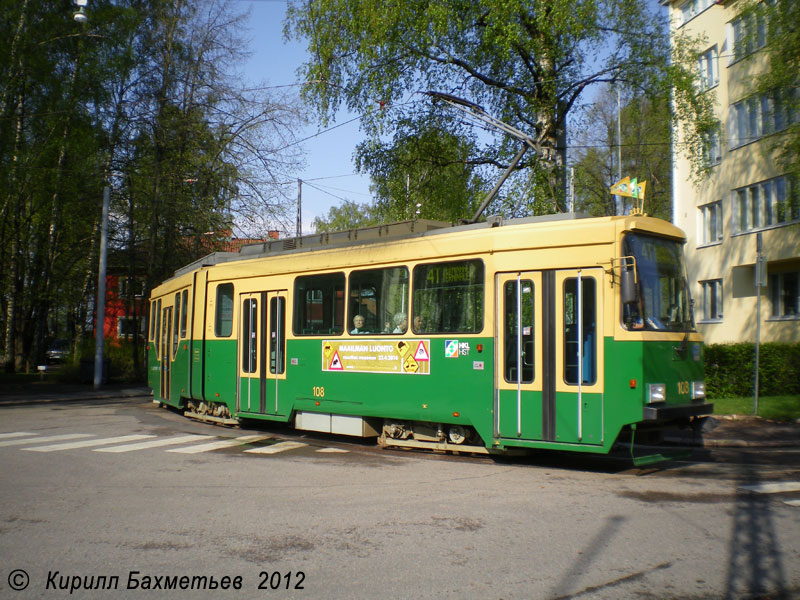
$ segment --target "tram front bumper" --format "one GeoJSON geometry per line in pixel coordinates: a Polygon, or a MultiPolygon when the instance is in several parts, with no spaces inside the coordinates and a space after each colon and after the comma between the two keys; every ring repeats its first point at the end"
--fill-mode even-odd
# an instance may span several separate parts
{"type": "Polygon", "coordinates": [[[697,403],[690,404],[672,405],[663,403],[651,404],[643,407],[643,422],[668,422],[703,415],[709,415],[713,413],[713,403],[697,403]]]}

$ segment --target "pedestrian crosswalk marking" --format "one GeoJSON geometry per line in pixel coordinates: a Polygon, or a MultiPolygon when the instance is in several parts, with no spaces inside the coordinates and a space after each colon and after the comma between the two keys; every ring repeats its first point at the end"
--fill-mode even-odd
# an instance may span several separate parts
{"type": "Polygon", "coordinates": [[[163,438],[154,440],[131,444],[94,449],[95,452],[118,453],[164,446],[181,444],[216,437],[207,435],[186,435],[169,438],[163,438]]]}
{"type": "MultiPolygon", "coordinates": [[[[126,442],[146,439],[156,437],[153,435],[148,435],[143,434],[139,435],[132,435],[98,439],[86,440],[48,445],[35,447],[23,448],[21,450],[39,452],[49,452],[66,450],[126,442]]],[[[29,440],[32,442],[37,440],[29,440]]]]}
{"type": "Polygon", "coordinates": [[[4,439],[18,437],[31,436],[35,436],[39,434],[24,432],[12,432],[10,433],[4,433],[0,434],[0,439],[4,439]]]}
{"type": "Polygon", "coordinates": [[[242,445],[252,442],[263,441],[271,438],[270,436],[256,435],[244,436],[232,439],[227,439],[198,445],[179,448],[168,449],[167,452],[190,454],[212,451],[214,450],[242,445]]]}
{"type": "Polygon", "coordinates": [[[93,437],[91,434],[61,434],[63,435],[46,436],[42,437],[19,439],[0,441],[0,447],[19,445],[34,443],[47,442],[82,438],[93,437]]]}
{"type": "Polygon", "coordinates": [[[775,482],[773,483],[760,483],[758,484],[741,486],[742,489],[759,493],[769,494],[772,493],[795,492],[800,491],[800,482],[775,482]]]}
{"type": "Polygon", "coordinates": [[[273,454],[306,446],[307,444],[298,442],[284,441],[272,445],[256,448],[245,450],[246,453],[263,454],[273,454]]]}
{"type": "MultiPolygon", "coordinates": [[[[6,432],[0,434],[0,447],[27,445],[20,450],[44,453],[89,448],[96,452],[118,453],[191,443],[211,439],[215,441],[164,450],[168,452],[186,454],[195,454],[272,440],[276,440],[273,444],[242,450],[248,453],[270,455],[305,447],[310,444],[293,441],[283,441],[270,435],[250,435],[221,439],[217,436],[192,434],[159,439],[155,434],[135,434],[102,438],[97,438],[94,434],[78,433],[42,436],[37,432],[6,432]]],[[[324,447],[315,449],[316,453],[339,454],[350,453],[347,449],[331,447],[324,447]]]]}

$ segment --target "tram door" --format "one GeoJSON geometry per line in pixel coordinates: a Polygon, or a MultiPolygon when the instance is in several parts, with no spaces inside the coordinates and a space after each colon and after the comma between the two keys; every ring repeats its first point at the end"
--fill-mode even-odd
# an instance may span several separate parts
{"type": "Polygon", "coordinates": [[[172,324],[173,306],[162,308],[160,335],[159,346],[160,370],[160,397],[165,400],[170,400],[171,368],[173,349],[172,324]]]}
{"type": "Polygon", "coordinates": [[[285,415],[286,408],[280,397],[280,383],[285,380],[285,361],[286,291],[265,291],[240,295],[239,367],[237,408],[239,412],[268,415],[285,415]]]}
{"type": "Polygon", "coordinates": [[[602,444],[602,277],[603,269],[582,269],[578,270],[554,270],[497,274],[497,354],[495,414],[495,433],[498,437],[565,443],[602,444]]]}

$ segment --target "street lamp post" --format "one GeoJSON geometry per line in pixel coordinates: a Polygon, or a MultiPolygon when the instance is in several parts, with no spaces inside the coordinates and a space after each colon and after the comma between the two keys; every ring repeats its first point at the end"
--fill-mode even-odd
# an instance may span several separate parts
{"type": "Polygon", "coordinates": [[[96,391],[102,385],[103,371],[104,334],[105,312],[107,256],[107,239],[110,196],[110,188],[107,184],[104,188],[101,224],[101,233],[98,277],[97,310],[95,328],[95,353],[93,387],[96,391]]]}

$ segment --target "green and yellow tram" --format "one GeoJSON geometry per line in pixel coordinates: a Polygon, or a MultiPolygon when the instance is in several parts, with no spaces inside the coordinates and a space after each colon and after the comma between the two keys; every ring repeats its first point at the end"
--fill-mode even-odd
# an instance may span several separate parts
{"type": "Polygon", "coordinates": [[[377,438],[381,445],[475,452],[501,452],[511,449],[549,449],[607,453],[623,431],[669,425],[712,412],[705,400],[702,338],[694,331],[682,250],[684,233],[667,222],[644,216],[584,218],[570,214],[449,227],[425,220],[255,244],[234,253],[215,253],[179,271],[152,291],[148,340],[149,381],[156,401],[185,410],[191,416],[224,423],[253,419],[288,422],[298,429],[377,438]]]}

